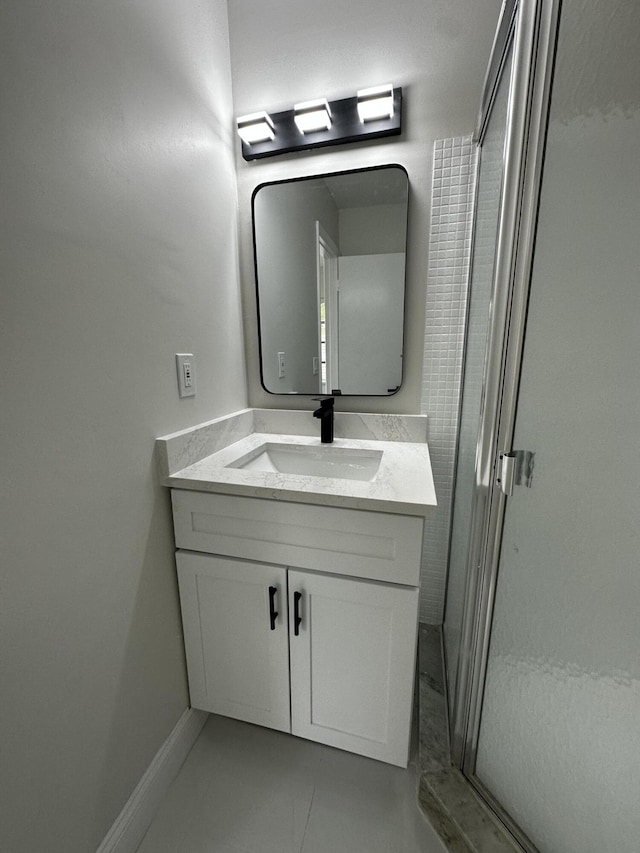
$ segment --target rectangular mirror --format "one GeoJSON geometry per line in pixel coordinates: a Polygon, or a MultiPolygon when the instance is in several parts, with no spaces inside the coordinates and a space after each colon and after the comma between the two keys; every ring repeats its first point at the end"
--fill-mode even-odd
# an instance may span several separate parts
{"type": "Polygon", "coordinates": [[[402,383],[408,188],[408,175],[402,166],[392,165],[262,184],[254,192],[252,202],[262,386],[272,394],[328,394],[381,396],[395,393],[402,383]]]}

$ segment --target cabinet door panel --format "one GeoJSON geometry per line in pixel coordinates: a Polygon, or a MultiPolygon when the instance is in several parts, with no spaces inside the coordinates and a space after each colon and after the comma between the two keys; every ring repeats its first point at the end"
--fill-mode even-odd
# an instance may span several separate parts
{"type": "Polygon", "coordinates": [[[292,732],[297,735],[402,766],[407,765],[412,708],[416,643],[418,589],[289,570],[290,609],[296,592],[301,592],[299,634],[290,637],[292,732]]]}
{"type": "Polygon", "coordinates": [[[290,731],[286,574],[282,567],[179,551],[176,554],[191,701],[193,707],[285,731],[290,731]],[[276,587],[274,605],[279,614],[272,631],[269,609],[269,587],[276,587]]]}

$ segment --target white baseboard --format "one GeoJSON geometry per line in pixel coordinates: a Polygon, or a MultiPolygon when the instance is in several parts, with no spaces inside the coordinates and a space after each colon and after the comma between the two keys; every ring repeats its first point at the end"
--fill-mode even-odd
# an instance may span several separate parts
{"type": "Polygon", "coordinates": [[[154,817],[160,803],[198,736],[208,717],[208,713],[189,708],[184,713],[166,740],[160,748],[116,820],[95,853],[135,853],[154,817]]]}

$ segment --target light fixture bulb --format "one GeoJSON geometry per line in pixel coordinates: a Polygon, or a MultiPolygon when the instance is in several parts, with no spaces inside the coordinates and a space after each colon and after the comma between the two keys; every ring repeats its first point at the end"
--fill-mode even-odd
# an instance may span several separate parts
{"type": "Polygon", "coordinates": [[[303,133],[315,132],[330,129],[331,125],[331,111],[327,100],[323,98],[305,102],[294,105],[294,120],[299,130],[303,133]]]}
{"type": "Polygon", "coordinates": [[[237,125],[238,133],[245,144],[250,145],[258,143],[273,140],[275,135],[273,122],[268,114],[264,111],[260,111],[237,118],[237,125]]]}
{"type": "Polygon", "coordinates": [[[394,114],[394,103],[393,86],[390,84],[383,85],[361,90],[357,92],[357,108],[360,119],[363,122],[392,118],[394,114]]]}

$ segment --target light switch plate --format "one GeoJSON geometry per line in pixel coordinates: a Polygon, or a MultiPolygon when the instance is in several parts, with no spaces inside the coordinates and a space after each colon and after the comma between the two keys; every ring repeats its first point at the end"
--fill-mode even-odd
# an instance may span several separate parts
{"type": "Polygon", "coordinates": [[[178,387],[180,398],[196,395],[196,376],[194,355],[191,353],[176,353],[176,363],[178,387]]]}

